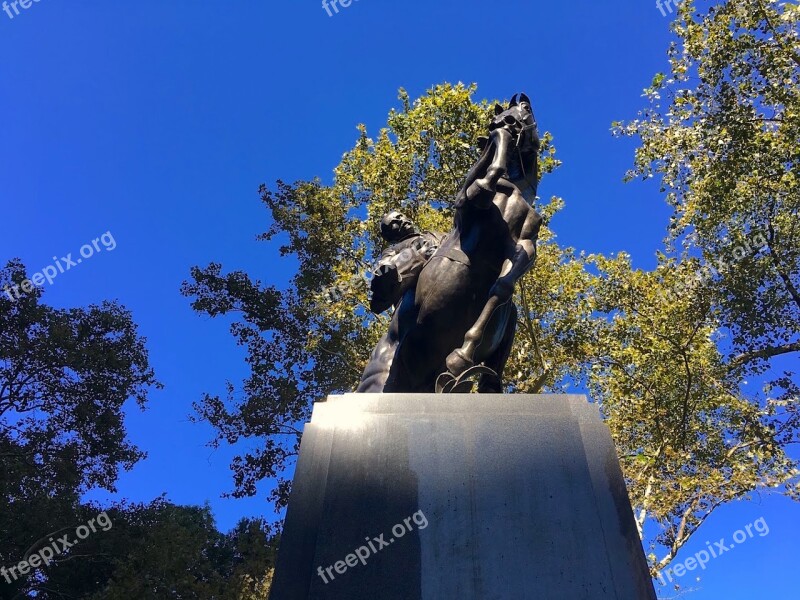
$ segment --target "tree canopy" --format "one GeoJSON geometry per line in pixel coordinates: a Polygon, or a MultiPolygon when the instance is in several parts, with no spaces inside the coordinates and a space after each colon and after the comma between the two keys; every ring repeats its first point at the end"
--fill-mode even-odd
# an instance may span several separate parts
{"type": "MultiPolygon", "coordinates": [[[[799,6],[774,0],[742,0],[719,2],[701,10],[694,0],[682,3],[672,27],[677,39],[669,49],[670,72],[657,74],[645,94],[649,104],[633,122],[616,124],[618,134],[635,136],[642,140],[628,179],[657,177],[673,213],[667,232],[667,248],[654,277],[667,284],[670,311],[680,307],[690,316],[688,330],[673,323],[660,322],[648,302],[636,301],[639,320],[655,318],[661,332],[641,349],[654,359],[653,347],[667,343],[683,348],[670,368],[684,370],[683,400],[673,405],[681,416],[680,445],[656,443],[636,448],[644,479],[637,498],[641,508],[667,526],[659,537],[669,551],[655,563],[664,566],[716,506],[760,488],[781,488],[797,500],[797,464],[784,450],[798,441],[798,382],[796,369],[774,370],[775,358],[800,352],[800,230],[797,223],[800,206],[800,46],[798,42],[799,6]],[[698,451],[697,461],[685,462],[695,454],[687,451],[686,440],[691,431],[698,451]],[[742,386],[749,378],[765,382],[758,392],[742,386]],[[680,474],[664,481],[664,473],[680,474]]],[[[661,402],[675,394],[660,386],[653,389],[661,402]]],[[[677,412],[668,409],[662,415],[668,422],[677,412]]],[[[642,377],[650,386],[652,377],[642,377]]]]}
{"type": "MultiPolygon", "coordinates": [[[[57,309],[42,303],[42,289],[28,286],[19,297],[0,294],[0,568],[0,596],[3,600],[88,598],[98,600],[166,597],[229,600],[266,600],[277,539],[275,532],[262,519],[244,520],[229,534],[217,532],[209,507],[178,507],[161,498],[147,504],[122,503],[106,509],[82,502],[83,493],[98,488],[114,491],[120,472],[132,468],[145,454],[128,441],[123,408],[130,399],[144,409],[151,390],[160,386],[150,365],[145,339],[139,334],[129,311],[115,301],[83,308],[57,309]],[[69,548],[57,542],[47,562],[28,560],[66,534],[68,543],[76,541],[76,529],[97,518],[101,511],[108,517],[85,538],[69,548]],[[23,561],[32,568],[17,569],[23,561]]],[[[26,280],[25,267],[15,259],[0,270],[0,290],[26,280]]]]}

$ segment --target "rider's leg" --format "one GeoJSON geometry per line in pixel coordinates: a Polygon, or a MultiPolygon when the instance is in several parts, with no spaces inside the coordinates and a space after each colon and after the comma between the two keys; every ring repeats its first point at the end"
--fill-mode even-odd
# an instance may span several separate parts
{"type": "Polygon", "coordinates": [[[383,336],[375,348],[363,373],[361,381],[356,389],[356,393],[383,393],[399,341],[396,315],[394,315],[387,334],[383,336]]]}
{"type": "MultiPolygon", "coordinates": [[[[442,256],[435,256],[423,270],[418,281],[413,309],[406,311],[404,298],[402,313],[398,319],[401,342],[396,353],[385,391],[406,392],[434,392],[437,377],[445,370],[445,359],[452,350],[464,342],[464,332],[475,323],[480,314],[481,304],[475,301],[474,294],[475,281],[468,265],[442,256]]],[[[487,288],[496,277],[487,277],[487,282],[481,282],[481,286],[487,288]]]]}

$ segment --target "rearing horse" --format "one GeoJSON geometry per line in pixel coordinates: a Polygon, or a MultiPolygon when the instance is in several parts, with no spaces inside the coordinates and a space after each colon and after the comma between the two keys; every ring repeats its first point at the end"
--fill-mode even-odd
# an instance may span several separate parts
{"type": "Polygon", "coordinates": [[[537,190],[539,137],[528,97],[522,93],[519,98],[515,95],[507,109],[496,104],[489,137],[481,139],[482,155],[469,173],[456,199],[454,226],[421,272],[415,289],[410,289],[403,298],[393,316],[389,331],[375,350],[358,392],[431,392],[443,388],[447,390],[475,365],[483,365],[479,392],[498,392],[502,390],[501,376],[513,342],[517,314],[511,299],[515,283],[532,267],[536,256],[536,242],[542,219],[532,206],[537,190]]]}

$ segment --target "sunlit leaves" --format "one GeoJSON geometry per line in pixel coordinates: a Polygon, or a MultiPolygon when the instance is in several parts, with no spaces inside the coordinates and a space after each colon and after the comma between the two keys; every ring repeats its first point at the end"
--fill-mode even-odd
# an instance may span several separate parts
{"type": "MultiPolygon", "coordinates": [[[[668,526],[659,538],[670,550],[661,562],[668,561],[698,524],[720,503],[757,489],[780,487],[792,495],[797,475],[796,464],[785,455],[786,445],[797,441],[797,379],[794,371],[770,379],[761,395],[743,386],[746,379],[766,375],[773,357],[800,352],[800,184],[800,12],[795,4],[773,0],[728,0],[712,4],[688,0],[681,5],[673,29],[677,39],[669,50],[670,74],[658,74],[644,94],[650,103],[634,122],[614,124],[617,133],[641,138],[631,177],[659,177],[666,200],[673,209],[667,243],[679,246],[675,260],[662,255],[657,273],[631,276],[657,279],[646,286],[636,286],[639,299],[634,311],[626,311],[627,329],[633,332],[649,326],[648,357],[658,357],[657,362],[641,361],[639,355],[619,358],[640,364],[637,370],[653,388],[651,403],[667,409],[650,415],[664,431],[647,448],[631,438],[631,454],[653,453],[660,460],[643,465],[635,460],[625,472],[635,479],[656,474],[633,488],[637,503],[668,526]],[[677,283],[681,292],[664,301],[649,294],[674,278],[696,280],[693,286],[677,283]],[[689,432],[673,418],[682,412],[680,393],[696,415],[689,432]],[[688,344],[684,364],[663,343],[688,344]],[[667,385],[667,372],[684,369],[687,375],[667,385]],[[692,439],[690,456],[673,453],[692,439]],[[657,315],[662,312],[672,321],[667,328],[657,315]],[[698,327],[691,338],[682,323],[698,327]],[[666,473],[682,473],[674,480],[666,473]]],[[[608,390],[611,399],[625,390],[608,390]]]]}

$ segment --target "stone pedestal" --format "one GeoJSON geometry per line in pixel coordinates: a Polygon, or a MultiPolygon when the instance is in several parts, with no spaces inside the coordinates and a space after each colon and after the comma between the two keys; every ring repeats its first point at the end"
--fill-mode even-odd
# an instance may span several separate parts
{"type": "Polygon", "coordinates": [[[349,394],[318,403],[305,430],[278,558],[271,600],[652,600],[656,598],[609,430],[602,422],[596,405],[577,395],[493,395],[349,394]]]}

